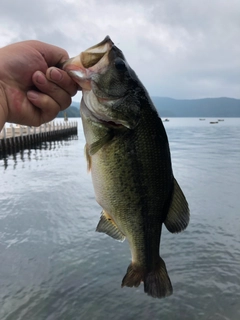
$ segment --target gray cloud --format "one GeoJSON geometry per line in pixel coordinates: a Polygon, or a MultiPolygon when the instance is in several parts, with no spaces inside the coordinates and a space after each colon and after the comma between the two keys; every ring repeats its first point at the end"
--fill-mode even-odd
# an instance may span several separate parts
{"type": "Polygon", "coordinates": [[[32,38],[47,42],[64,47],[71,55],[75,55],[90,46],[100,41],[108,34],[124,53],[130,64],[145,85],[151,95],[168,96],[176,98],[191,98],[225,96],[240,98],[239,84],[240,80],[240,44],[239,40],[240,32],[240,2],[236,0],[229,1],[225,0],[198,1],[190,0],[153,0],[123,1],[114,3],[109,0],[98,1],[94,0],[85,1],[81,0],[62,0],[56,1],[44,0],[40,1],[26,0],[17,1],[9,0],[1,4],[0,19],[0,46],[13,42],[32,38]]]}

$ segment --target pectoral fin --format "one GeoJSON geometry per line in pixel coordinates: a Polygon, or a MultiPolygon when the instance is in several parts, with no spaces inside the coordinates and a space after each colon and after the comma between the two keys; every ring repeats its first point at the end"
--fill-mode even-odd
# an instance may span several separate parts
{"type": "Polygon", "coordinates": [[[91,157],[89,153],[89,146],[86,144],[84,148],[84,151],[87,162],[87,171],[90,172],[91,170],[91,157]]]}
{"type": "Polygon", "coordinates": [[[125,240],[125,236],[124,236],[110,216],[103,210],[102,213],[100,220],[95,231],[105,233],[115,239],[120,241],[124,241],[125,240]]]}
{"type": "Polygon", "coordinates": [[[165,225],[168,230],[172,233],[176,233],[180,232],[186,228],[189,222],[190,216],[188,204],[184,195],[180,187],[175,179],[174,180],[174,184],[172,197],[167,216],[164,222],[165,225]]]}
{"type": "Polygon", "coordinates": [[[113,134],[111,131],[109,132],[101,138],[95,142],[90,145],[89,148],[89,155],[91,156],[93,155],[101,149],[105,144],[111,140],[112,140],[113,136],[113,134]]]}

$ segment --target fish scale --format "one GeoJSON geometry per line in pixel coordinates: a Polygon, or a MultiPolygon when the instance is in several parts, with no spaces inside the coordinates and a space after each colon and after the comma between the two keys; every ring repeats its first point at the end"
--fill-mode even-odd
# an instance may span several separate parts
{"type": "Polygon", "coordinates": [[[163,222],[169,231],[173,233],[182,231],[187,227],[189,220],[189,208],[183,193],[173,176],[169,146],[167,136],[161,120],[146,90],[134,72],[130,67],[122,53],[107,36],[102,42],[87,50],[78,56],[67,61],[63,67],[76,82],[82,87],[83,95],[80,109],[86,143],[86,155],[88,167],[91,172],[96,199],[103,210],[96,231],[105,233],[115,239],[122,241],[127,238],[131,250],[132,260],[122,281],[122,286],[137,287],[143,282],[145,292],[150,296],[160,298],[172,294],[172,287],[165,264],[159,254],[160,240],[163,222]]]}

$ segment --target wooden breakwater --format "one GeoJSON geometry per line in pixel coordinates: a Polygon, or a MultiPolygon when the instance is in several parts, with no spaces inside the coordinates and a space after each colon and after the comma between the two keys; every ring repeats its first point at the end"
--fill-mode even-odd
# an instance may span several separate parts
{"type": "Polygon", "coordinates": [[[38,127],[16,126],[12,125],[11,127],[4,127],[0,133],[0,154],[10,154],[20,150],[31,148],[42,143],[43,142],[61,140],[67,138],[71,136],[77,135],[77,122],[69,122],[67,121],[63,123],[58,123],[52,122],[42,125],[38,127]]]}

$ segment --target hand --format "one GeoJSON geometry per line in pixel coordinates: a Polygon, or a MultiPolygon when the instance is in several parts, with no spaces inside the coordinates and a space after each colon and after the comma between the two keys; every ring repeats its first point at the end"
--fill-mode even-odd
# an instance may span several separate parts
{"type": "Polygon", "coordinates": [[[34,126],[38,126],[55,118],[59,111],[68,107],[71,103],[71,97],[75,95],[78,88],[75,82],[73,82],[66,72],[55,67],[69,58],[65,50],[55,46],[38,41],[33,40],[16,43],[2,48],[0,50],[0,113],[2,120],[0,118],[0,128],[5,121],[34,126]]]}

